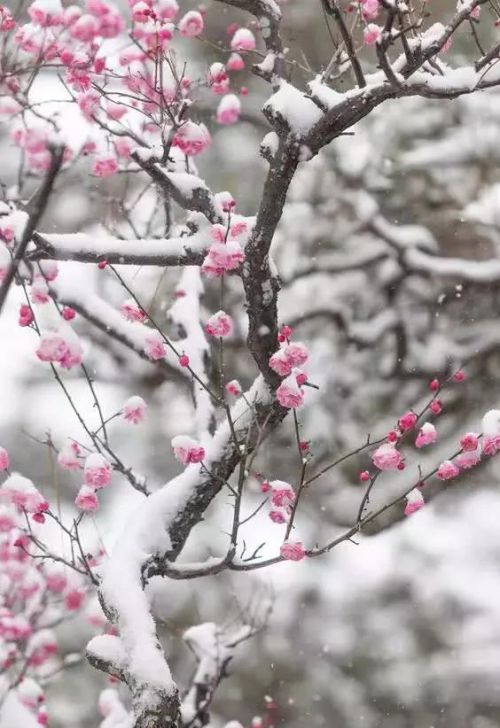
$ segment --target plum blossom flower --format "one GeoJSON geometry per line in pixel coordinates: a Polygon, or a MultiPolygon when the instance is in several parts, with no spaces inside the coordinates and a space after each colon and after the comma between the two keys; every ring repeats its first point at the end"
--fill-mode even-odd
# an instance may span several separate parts
{"type": "Polygon", "coordinates": [[[133,395],[124,404],[122,412],[124,419],[128,422],[135,424],[142,422],[145,418],[147,405],[143,398],[137,395],[133,395]]]}
{"type": "Polygon", "coordinates": [[[363,40],[366,45],[374,45],[378,41],[381,36],[382,31],[381,27],[373,23],[369,23],[365,28],[363,32],[363,40]]]}
{"type": "Polygon", "coordinates": [[[180,462],[185,465],[192,463],[199,463],[205,458],[205,449],[194,439],[186,435],[178,435],[172,439],[171,443],[176,459],[180,462]]]}
{"type": "Polygon", "coordinates": [[[479,442],[474,450],[465,450],[461,453],[455,458],[455,462],[459,468],[464,469],[469,469],[475,466],[480,462],[482,453],[480,444],[479,442]]]}
{"type": "Polygon", "coordinates": [[[205,331],[210,335],[216,337],[225,338],[231,335],[233,331],[233,322],[231,316],[223,311],[219,311],[211,316],[208,320],[205,326],[205,331]]]}
{"type": "Polygon", "coordinates": [[[17,473],[12,473],[4,483],[0,491],[0,498],[4,498],[7,502],[19,509],[33,514],[42,513],[47,510],[49,506],[44,496],[40,493],[31,480],[17,473]]]}
{"type": "Polygon", "coordinates": [[[303,543],[300,541],[291,541],[287,540],[281,545],[280,550],[280,554],[284,560],[288,560],[295,561],[299,561],[305,558],[305,549],[303,543]]]}
{"type": "Polygon", "coordinates": [[[269,512],[269,517],[273,523],[279,524],[283,524],[288,522],[289,518],[289,514],[288,509],[281,507],[277,507],[273,506],[269,512]]]}
{"type": "Polygon", "coordinates": [[[441,480],[446,480],[451,479],[457,476],[460,472],[460,470],[454,462],[448,460],[441,463],[437,471],[437,477],[441,480]]]}
{"type": "Polygon", "coordinates": [[[297,378],[296,374],[293,370],[292,373],[282,381],[276,392],[276,397],[281,406],[289,409],[293,408],[294,409],[299,407],[303,404],[304,398],[304,394],[297,382],[297,378]]]}
{"type": "Polygon", "coordinates": [[[95,160],[92,167],[93,174],[100,177],[107,177],[115,174],[118,170],[118,163],[114,157],[107,156],[95,160]]]}
{"type": "Polygon", "coordinates": [[[402,462],[402,455],[392,443],[383,443],[375,450],[371,457],[375,466],[381,470],[386,471],[390,471],[397,470],[402,462]]]}
{"type": "Polygon", "coordinates": [[[211,143],[211,137],[205,124],[197,124],[189,120],[184,123],[176,132],[171,143],[180,149],[182,153],[188,156],[195,156],[203,152],[211,143]]]}
{"type": "Polygon", "coordinates": [[[35,278],[31,286],[31,299],[33,303],[42,304],[47,303],[50,299],[49,290],[46,282],[43,278],[39,277],[35,278]]]}
{"type": "Polygon", "coordinates": [[[10,464],[10,460],[8,452],[5,448],[1,447],[0,448],[0,471],[4,471],[9,469],[10,464]]]}
{"type": "Polygon", "coordinates": [[[99,502],[94,489],[90,486],[85,484],[81,486],[75,499],[75,505],[80,509],[85,511],[94,512],[99,508],[99,502]]]}
{"type": "Polygon", "coordinates": [[[466,452],[475,451],[478,446],[479,438],[477,434],[472,432],[467,432],[460,440],[460,445],[463,451],[466,452]]]}
{"type": "Polygon", "coordinates": [[[145,337],[144,350],[149,359],[158,360],[163,359],[166,355],[166,348],[163,340],[161,336],[158,332],[153,331],[145,337]]]}
{"type": "Polygon", "coordinates": [[[308,361],[308,351],[306,346],[299,342],[288,344],[281,348],[270,357],[269,365],[275,372],[281,376],[288,376],[293,368],[302,366],[308,361]]]}
{"type": "Polygon", "coordinates": [[[415,445],[418,449],[434,443],[437,439],[438,435],[435,426],[431,423],[428,422],[423,424],[419,432],[415,441],[415,445]]]}
{"type": "Polygon", "coordinates": [[[92,453],[86,457],[84,468],[84,478],[85,484],[95,489],[99,489],[107,486],[110,484],[112,476],[112,469],[110,464],[104,456],[99,453],[92,453]]]}
{"type": "Polygon", "coordinates": [[[269,483],[272,492],[271,497],[272,506],[283,507],[288,507],[293,503],[296,497],[293,489],[291,485],[284,481],[278,480],[274,480],[269,483]]]}
{"type": "Polygon", "coordinates": [[[230,125],[235,123],[238,121],[241,111],[241,103],[237,96],[233,94],[226,94],[221,100],[217,109],[217,123],[224,125],[230,125]]]}
{"type": "Polygon", "coordinates": [[[228,240],[227,243],[220,242],[216,242],[212,244],[203,262],[201,270],[209,277],[219,277],[228,271],[237,269],[245,258],[245,254],[237,241],[232,240],[228,240]]]}
{"type": "Polygon", "coordinates": [[[56,26],[62,24],[63,20],[63,14],[60,0],[35,0],[28,9],[28,13],[32,21],[38,25],[45,28],[56,26]]]}
{"type": "Polygon", "coordinates": [[[58,453],[57,460],[60,467],[65,470],[72,471],[79,470],[81,466],[78,457],[80,453],[80,448],[77,443],[71,440],[68,440],[58,453]]]}
{"type": "Polygon", "coordinates": [[[128,299],[122,303],[120,307],[120,311],[124,318],[129,321],[134,322],[142,322],[146,319],[146,314],[144,310],[138,306],[134,299],[128,299]]]}
{"type": "Polygon", "coordinates": [[[193,37],[198,36],[203,32],[204,26],[203,16],[198,11],[189,11],[179,20],[178,26],[180,34],[185,37],[193,37]]]}
{"type": "Polygon", "coordinates": [[[235,33],[232,38],[231,43],[231,50],[234,51],[245,51],[245,52],[254,50],[256,47],[256,42],[254,34],[250,30],[246,28],[239,28],[235,33]]]}
{"type": "Polygon", "coordinates": [[[226,64],[226,68],[230,71],[239,71],[245,69],[245,63],[242,57],[238,53],[234,52],[230,56],[226,64]]]}
{"type": "Polygon", "coordinates": [[[413,428],[417,421],[417,415],[412,411],[408,411],[398,419],[398,426],[401,432],[407,431],[413,428]]]}
{"type": "Polygon", "coordinates": [[[376,19],[378,15],[380,7],[379,0],[361,0],[361,15],[365,21],[372,21],[376,19]]]}
{"type": "Polygon", "coordinates": [[[242,393],[242,389],[240,383],[235,379],[227,383],[225,387],[227,392],[235,396],[240,396],[242,393]]]}
{"type": "Polygon", "coordinates": [[[425,506],[425,502],[419,489],[415,488],[406,495],[406,503],[404,511],[404,515],[408,517],[425,506]]]}
{"type": "Polygon", "coordinates": [[[86,595],[85,591],[81,588],[76,587],[72,587],[64,594],[64,601],[66,608],[70,611],[77,611],[82,605],[85,600],[86,595]]]}
{"type": "Polygon", "coordinates": [[[45,362],[59,363],[61,367],[68,369],[80,364],[83,358],[83,350],[76,334],[68,325],[64,328],[60,328],[56,331],[52,331],[42,334],[36,353],[39,360],[45,362]]]}
{"type": "Polygon", "coordinates": [[[500,410],[489,410],[484,416],[482,420],[483,444],[483,451],[485,455],[494,455],[500,448],[500,410]]]}

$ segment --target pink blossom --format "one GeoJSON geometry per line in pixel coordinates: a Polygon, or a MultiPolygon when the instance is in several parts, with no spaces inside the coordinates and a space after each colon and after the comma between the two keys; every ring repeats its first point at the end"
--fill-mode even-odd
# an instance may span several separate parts
{"type": "Polygon", "coordinates": [[[234,51],[245,51],[245,52],[254,50],[256,47],[256,42],[254,34],[250,30],[246,28],[239,28],[235,33],[232,38],[231,43],[231,50],[234,51]]]}
{"type": "Polygon", "coordinates": [[[151,9],[146,2],[138,2],[133,5],[132,11],[132,17],[133,21],[140,23],[144,23],[148,21],[151,14],[151,9]]]}
{"type": "Polygon", "coordinates": [[[40,338],[39,345],[36,351],[37,357],[44,362],[55,362],[59,363],[61,367],[69,369],[81,363],[83,356],[83,352],[77,336],[68,326],[68,329],[45,333],[40,338]]]}
{"type": "Polygon", "coordinates": [[[240,396],[242,393],[242,389],[240,383],[236,380],[231,380],[231,381],[227,383],[225,387],[227,392],[235,396],[240,396]]]}
{"type": "Polygon", "coordinates": [[[278,401],[282,407],[294,409],[300,407],[303,403],[304,397],[304,393],[297,383],[296,375],[293,371],[289,376],[282,381],[276,392],[276,396],[278,401]]]}
{"type": "Polygon", "coordinates": [[[425,501],[422,499],[421,501],[417,501],[409,502],[405,505],[404,514],[406,517],[410,516],[417,511],[421,509],[425,505],[425,501]]]}
{"type": "Polygon", "coordinates": [[[498,450],[500,450],[500,410],[491,410],[485,414],[482,420],[483,442],[483,451],[485,455],[495,455],[498,450]]]}
{"type": "Polygon", "coordinates": [[[242,57],[237,53],[232,53],[229,58],[227,62],[226,67],[229,71],[239,71],[245,69],[245,63],[242,57]]]}
{"type": "Polygon", "coordinates": [[[398,421],[398,425],[401,432],[407,431],[413,428],[417,420],[417,415],[413,411],[409,411],[402,415],[398,421]]]}
{"type": "Polygon", "coordinates": [[[289,507],[294,501],[296,496],[292,486],[284,481],[279,480],[275,480],[269,483],[272,491],[271,501],[274,506],[281,507],[289,507]]]}
{"type": "Polygon", "coordinates": [[[477,434],[472,432],[467,432],[460,440],[460,446],[464,452],[475,451],[478,446],[479,438],[477,434]]]}
{"type": "Polygon", "coordinates": [[[62,316],[65,321],[69,321],[74,319],[76,315],[76,313],[74,309],[68,306],[67,306],[63,308],[62,312],[62,316]]]}
{"type": "Polygon", "coordinates": [[[463,469],[467,469],[471,468],[475,466],[480,462],[481,458],[481,447],[478,442],[478,446],[473,450],[466,450],[461,453],[455,458],[455,462],[458,467],[463,469]]]}
{"type": "Polygon", "coordinates": [[[64,573],[59,567],[55,567],[51,565],[50,567],[46,567],[46,572],[45,576],[46,584],[48,590],[54,593],[59,593],[63,592],[67,585],[67,578],[64,573]]]}
{"type": "Polygon", "coordinates": [[[198,11],[189,11],[179,20],[178,26],[180,34],[185,37],[193,37],[198,36],[203,32],[204,26],[203,16],[198,11]]]}
{"type": "Polygon", "coordinates": [[[99,21],[93,16],[89,14],[83,14],[77,19],[70,24],[70,33],[73,38],[86,42],[92,41],[99,33],[99,21]]]}
{"type": "Polygon", "coordinates": [[[102,454],[98,453],[92,453],[86,457],[84,468],[84,478],[85,484],[94,488],[95,490],[109,485],[112,477],[112,469],[110,464],[102,454]]]}
{"type": "Polygon", "coordinates": [[[66,350],[66,343],[62,337],[55,333],[52,332],[47,334],[42,334],[36,354],[40,361],[48,361],[52,362],[59,361],[63,357],[66,350]]]}
{"type": "Polygon", "coordinates": [[[378,15],[380,7],[379,4],[379,0],[361,0],[361,15],[365,21],[372,21],[376,19],[378,15]]]}
{"type": "Polygon", "coordinates": [[[238,121],[241,111],[241,103],[237,96],[233,94],[228,94],[221,99],[217,109],[217,120],[219,124],[228,125],[234,124],[238,121]]]}
{"type": "Polygon", "coordinates": [[[238,242],[229,240],[226,243],[216,242],[212,244],[203,262],[202,271],[210,277],[219,277],[228,271],[237,269],[246,257],[238,242]]]}
{"type": "Polygon", "coordinates": [[[418,449],[434,443],[437,439],[437,431],[435,427],[432,423],[428,423],[423,424],[419,432],[415,441],[415,445],[418,449]]]}
{"type": "Polygon", "coordinates": [[[100,177],[105,177],[113,175],[118,171],[118,164],[115,158],[107,156],[109,157],[103,157],[94,161],[92,168],[93,174],[100,177]]]}
{"type": "Polygon", "coordinates": [[[281,376],[287,376],[291,371],[293,367],[299,367],[306,363],[308,359],[308,351],[306,346],[299,342],[288,344],[281,348],[274,354],[270,357],[269,364],[272,369],[281,376]]]}
{"type": "Polygon", "coordinates": [[[137,395],[134,395],[128,399],[125,403],[122,411],[124,419],[128,422],[135,424],[142,422],[145,418],[147,405],[143,398],[137,395]]]}
{"type": "Polygon", "coordinates": [[[131,155],[133,147],[132,143],[129,139],[125,137],[120,137],[122,138],[117,138],[114,142],[115,149],[118,156],[124,159],[129,159],[131,155]]]}
{"type": "Polygon", "coordinates": [[[471,10],[469,17],[478,20],[480,19],[481,9],[481,8],[478,4],[476,7],[471,10]]]}
{"type": "Polygon", "coordinates": [[[173,20],[178,12],[179,8],[178,3],[174,0],[157,0],[157,8],[159,15],[162,20],[173,20]]]}
{"type": "Polygon", "coordinates": [[[57,456],[57,460],[60,467],[65,470],[72,471],[79,470],[81,466],[78,457],[80,450],[78,444],[72,441],[68,441],[60,451],[57,456]]]}
{"type": "Polygon", "coordinates": [[[374,45],[378,41],[381,36],[381,27],[373,23],[369,23],[365,28],[363,32],[363,40],[366,45],[374,45]]]}
{"type": "Polygon", "coordinates": [[[298,541],[284,541],[280,548],[280,554],[282,558],[286,560],[299,561],[305,558],[305,550],[302,542],[298,541]]]}
{"type": "Polygon", "coordinates": [[[35,0],[28,9],[28,14],[33,22],[45,28],[51,27],[62,24],[63,20],[63,16],[61,4],[59,0],[35,0]]]}
{"type": "Polygon", "coordinates": [[[402,462],[402,455],[392,443],[384,443],[378,447],[372,455],[372,460],[375,466],[381,470],[386,471],[390,471],[397,470],[402,462]]]}
{"type": "Polygon", "coordinates": [[[283,524],[289,521],[289,515],[287,509],[278,507],[272,507],[269,512],[269,517],[274,523],[279,524],[283,524]]]}
{"type": "Polygon", "coordinates": [[[180,149],[186,156],[195,156],[203,152],[211,143],[211,138],[207,128],[204,124],[197,124],[191,121],[187,121],[177,130],[173,138],[172,144],[180,149]]]}
{"type": "Polygon", "coordinates": [[[162,336],[157,332],[154,331],[145,337],[145,341],[144,350],[149,359],[156,360],[163,359],[166,355],[166,348],[162,336]]]}
{"type": "Polygon", "coordinates": [[[459,369],[454,373],[453,378],[455,382],[459,383],[465,380],[466,376],[464,371],[459,369]]]}
{"type": "Polygon", "coordinates": [[[10,507],[6,506],[0,506],[0,533],[6,533],[12,530],[17,525],[17,521],[16,514],[10,507]]]}
{"type": "Polygon", "coordinates": [[[77,103],[84,118],[90,121],[99,109],[101,97],[95,90],[90,90],[77,95],[77,103]]]}
{"type": "Polygon", "coordinates": [[[80,588],[73,587],[66,592],[64,596],[64,601],[66,608],[70,611],[75,611],[79,609],[82,605],[85,599],[86,594],[84,590],[80,588]]]}
{"type": "Polygon", "coordinates": [[[120,311],[126,320],[133,322],[141,322],[145,320],[146,316],[145,311],[141,309],[138,305],[134,299],[128,299],[122,303],[120,307],[120,311]]]}
{"type": "Polygon", "coordinates": [[[180,462],[185,465],[192,463],[201,463],[205,456],[205,450],[196,440],[186,435],[178,435],[172,439],[171,443],[176,459],[180,462]]]}
{"type": "Polygon", "coordinates": [[[0,471],[4,471],[9,469],[10,464],[10,460],[8,452],[5,448],[1,447],[0,448],[0,471]]]}
{"type": "Polygon", "coordinates": [[[218,94],[225,94],[229,89],[229,79],[224,64],[217,62],[211,65],[208,72],[207,79],[213,93],[218,94]]]}
{"type": "Polygon", "coordinates": [[[6,499],[6,501],[20,510],[24,510],[29,513],[41,513],[47,510],[49,506],[46,500],[30,480],[17,473],[13,473],[4,483],[0,491],[0,497],[6,499]]]}
{"type": "Polygon", "coordinates": [[[84,511],[95,512],[99,506],[99,502],[95,492],[93,488],[85,484],[81,486],[75,499],[75,505],[80,509],[84,511]]]}
{"type": "Polygon", "coordinates": [[[430,409],[434,414],[438,415],[442,412],[443,406],[441,401],[439,400],[433,400],[430,405],[430,409]]]}
{"type": "MultiPolygon", "coordinates": [[[[231,194],[227,190],[222,192],[216,193],[215,197],[217,201],[221,206],[224,212],[232,212],[236,206],[236,202],[231,194]]],[[[230,231],[233,236],[233,226],[232,226],[230,231]]],[[[224,236],[221,242],[224,242],[224,236]]]]}
{"type": "Polygon", "coordinates": [[[455,477],[460,473],[460,469],[456,464],[449,460],[442,462],[437,471],[437,477],[442,480],[446,480],[451,479],[455,477]]]}
{"type": "Polygon", "coordinates": [[[190,363],[189,355],[183,354],[179,357],[179,363],[181,367],[188,367],[190,363]]]}
{"type": "Polygon", "coordinates": [[[33,282],[31,286],[31,300],[35,303],[39,304],[43,304],[47,303],[50,299],[49,290],[47,284],[43,278],[36,278],[33,282]]]}
{"type": "Polygon", "coordinates": [[[233,322],[231,316],[223,311],[219,311],[210,317],[205,325],[205,329],[208,334],[215,337],[225,338],[233,333],[233,322]]]}

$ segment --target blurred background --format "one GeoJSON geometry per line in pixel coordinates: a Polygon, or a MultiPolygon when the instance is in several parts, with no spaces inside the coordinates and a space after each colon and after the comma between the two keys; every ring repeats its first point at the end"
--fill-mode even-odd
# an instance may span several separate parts
{"type": "MultiPolygon", "coordinates": [[[[368,433],[383,437],[404,411],[425,401],[428,382],[463,365],[468,379],[445,392],[443,412],[437,421],[441,439],[428,455],[408,450],[406,472],[378,480],[371,504],[381,504],[402,491],[415,478],[417,463],[432,467],[453,453],[463,432],[479,430],[483,412],[499,406],[500,352],[500,276],[469,280],[467,262],[500,258],[500,94],[492,90],[447,102],[412,98],[387,103],[313,160],[300,166],[271,252],[281,274],[280,316],[311,349],[310,379],[320,387],[310,391],[300,415],[303,438],[311,441],[315,470],[364,442],[368,433]],[[440,264],[423,271],[406,252],[411,248],[436,259],[459,258],[466,262],[452,275],[440,264]]],[[[263,709],[266,694],[277,702],[276,724],[294,728],[493,728],[500,725],[500,461],[490,460],[444,488],[427,484],[428,505],[409,520],[396,507],[370,530],[318,560],[282,564],[264,571],[182,583],[157,580],[149,587],[168,653],[181,685],[188,680],[194,663],[181,638],[184,627],[209,619],[225,625],[243,619],[262,626],[257,636],[241,647],[216,697],[213,726],[237,717],[245,726],[263,709]]],[[[14,467],[61,500],[62,513],[70,516],[79,478],[55,470],[48,448],[39,442],[49,435],[59,447],[67,436],[78,437],[78,424],[48,370],[34,358],[35,334],[16,325],[20,293],[13,291],[0,322],[0,443],[10,451],[14,467]]],[[[160,486],[179,470],[171,455],[170,438],[193,428],[189,391],[79,319],[77,326],[105,413],[114,414],[131,394],[140,394],[148,403],[148,420],[136,430],[119,421],[109,427],[113,442],[126,463],[147,476],[151,488],[160,486]]],[[[213,190],[231,190],[241,214],[254,215],[267,165],[258,155],[260,141],[269,128],[258,111],[270,92],[263,82],[242,71],[237,80],[250,89],[242,123],[218,131],[209,106],[201,116],[213,132],[213,143],[198,165],[213,190]]],[[[325,543],[354,522],[362,493],[357,474],[369,461],[359,456],[333,470],[309,489],[298,514],[298,532],[308,547],[325,543]]],[[[86,186],[84,160],[68,171],[40,229],[46,232],[98,231],[100,222],[120,229],[121,180],[86,186]]],[[[327,64],[333,49],[319,2],[290,0],[284,7],[293,81],[301,87],[327,64]]],[[[106,680],[83,661],[68,669],[51,684],[48,693],[52,728],[92,728],[98,724],[97,697],[106,680]]],[[[90,550],[102,541],[108,549],[142,497],[118,476],[103,495],[101,509],[85,530],[90,550]]],[[[198,561],[224,551],[232,502],[222,493],[188,543],[185,559],[198,561]]],[[[141,297],[155,306],[165,325],[179,271],[127,267],[121,271],[141,297]]],[[[288,421],[265,445],[257,467],[267,478],[293,481],[297,474],[293,424],[288,421]]],[[[227,376],[249,385],[257,372],[244,347],[246,324],[239,281],[230,279],[228,301],[238,327],[227,355],[227,376]]],[[[83,264],[63,263],[60,275],[118,305],[124,297],[109,275],[83,264]]],[[[275,555],[284,534],[261,513],[243,532],[250,549],[264,542],[262,555],[275,555]]],[[[60,628],[62,654],[79,652],[96,630],[81,617],[60,628]]],[[[224,41],[226,24],[244,18],[222,6],[208,7],[208,36],[224,41]]],[[[478,53],[468,28],[463,28],[447,57],[451,65],[470,62],[478,53]]],[[[85,382],[73,373],[66,378],[76,402],[89,419],[97,421],[85,382]]],[[[1,183],[11,186],[18,157],[3,126],[1,183]]],[[[195,62],[201,70],[220,57],[211,45],[199,43],[195,62]]],[[[46,76],[39,81],[39,96],[53,100],[58,92],[57,78],[46,76]]],[[[486,6],[478,31],[487,47],[494,34],[486,6]]],[[[258,483],[249,482],[245,509],[249,514],[259,502],[258,483]]],[[[432,0],[433,20],[448,16],[455,4],[432,0]]],[[[154,200],[145,195],[140,214],[148,223],[155,214],[154,200]]],[[[209,284],[204,301],[206,315],[215,310],[216,293],[209,284]]],[[[89,599],[87,618],[99,608],[89,599]]],[[[376,68],[369,50],[364,61],[376,68]]]]}

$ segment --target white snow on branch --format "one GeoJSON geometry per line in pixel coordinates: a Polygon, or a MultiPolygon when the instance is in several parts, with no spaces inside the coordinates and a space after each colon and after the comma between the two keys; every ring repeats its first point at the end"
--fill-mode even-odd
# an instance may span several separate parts
{"type": "Polygon", "coordinates": [[[154,258],[181,257],[190,252],[202,251],[210,244],[205,232],[198,232],[190,236],[165,239],[134,239],[124,240],[103,234],[98,235],[81,233],[63,234],[51,234],[41,233],[42,237],[48,241],[55,249],[55,258],[65,260],[84,257],[86,254],[104,258],[114,255],[123,256],[124,261],[129,257],[137,256],[154,258]]]}
{"type": "MultiPolygon", "coordinates": [[[[152,556],[161,556],[171,550],[170,530],[176,519],[196,496],[197,489],[203,487],[210,478],[206,471],[211,469],[212,465],[222,458],[231,441],[231,429],[226,418],[218,428],[206,449],[206,457],[203,465],[193,464],[145,500],[135,512],[133,518],[128,522],[109,559],[102,569],[102,596],[117,625],[127,658],[127,673],[130,677],[130,681],[142,704],[155,706],[166,695],[173,695],[176,688],[156,633],[155,623],[150,611],[150,606],[142,585],[142,567],[152,556]]],[[[271,402],[271,395],[263,379],[259,377],[245,397],[241,397],[231,410],[231,418],[237,429],[248,426],[253,420],[255,410],[246,403],[271,402]]]]}
{"type": "MultiPolygon", "coordinates": [[[[172,322],[184,330],[185,336],[179,343],[180,348],[189,358],[190,367],[203,383],[209,384],[207,372],[208,364],[209,348],[201,321],[200,298],[203,294],[204,290],[200,269],[196,267],[189,267],[184,270],[179,282],[177,290],[185,295],[178,296],[168,312],[172,322]]],[[[209,431],[210,424],[214,415],[213,404],[209,392],[194,380],[193,385],[193,392],[195,404],[195,418],[197,434],[204,441],[209,431]]]]}
{"type": "Polygon", "coordinates": [[[323,113],[314,102],[301,91],[289,83],[282,81],[279,89],[265,104],[263,108],[264,112],[269,116],[276,119],[282,118],[285,122],[292,133],[300,137],[306,135],[309,130],[321,119],[323,113]]]}
{"type": "Polygon", "coordinates": [[[477,282],[491,282],[500,280],[500,260],[493,260],[477,261],[455,258],[451,258],[432,256],[419,249],[414,248],[406,252],[405,259],[410,268],[416,271],[427,272],[432,273],[439,276],[457,278],[477,282]]]}

